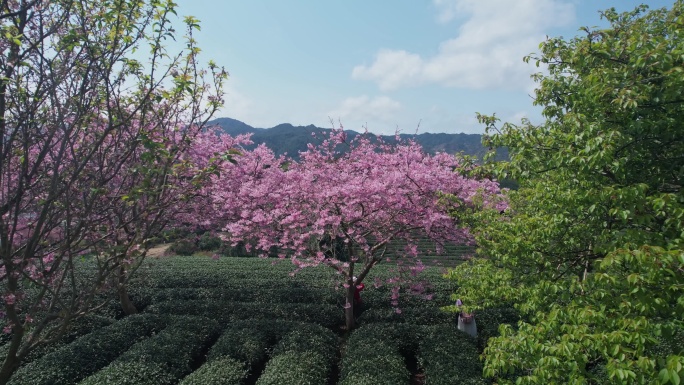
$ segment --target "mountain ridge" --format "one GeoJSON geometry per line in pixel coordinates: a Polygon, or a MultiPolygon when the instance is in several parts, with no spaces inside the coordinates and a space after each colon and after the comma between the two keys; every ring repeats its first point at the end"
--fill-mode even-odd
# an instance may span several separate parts
{"type": "MultiPolygon", "coordinates": [[[[282,123],[270,128],[256,128],[236,119],[226,117],[215,119],[209,122],[209,126],[219,126],[221,131],[232,136],[251,133],[254,146],[263,143],[278,155],[286,155],[298,160],[299,152],[306,150],[309,143],[317,143],[329,133],[332,129],[317,127],[313,125],[303,126],[295,126],[289,123],[282,123]]],[[[476,156],[480,160],[488,150],[481,143],[482,135],[460,133],[456,134],[438,133],[423,133],[421,134],[400,134],[400,138],[405,140],[411,138],[422,146],[427,153],[445,152],[455,154],[461,152],[466,155],[476,156]]],[[[507,149],[498,149],[496,159],[507,159],[508,155],[507,149]]],[[[391,143],[396,140],[394,135],[370,135],[382,137],[386,141],[391,143]]],[[[363,134],[352,130],[344,130],[350,139],[363,134]]]]}

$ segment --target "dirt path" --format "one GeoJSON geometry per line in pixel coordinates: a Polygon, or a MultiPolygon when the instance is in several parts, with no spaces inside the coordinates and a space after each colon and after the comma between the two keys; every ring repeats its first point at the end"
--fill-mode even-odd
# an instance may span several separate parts
{"type": "Polygon", "coordinates": [[[172,244],[163,244],[155,246],[149,249],[146,256],[151,257],[158,258],[164,256],[167,250],[171,245],[172,244]]]}

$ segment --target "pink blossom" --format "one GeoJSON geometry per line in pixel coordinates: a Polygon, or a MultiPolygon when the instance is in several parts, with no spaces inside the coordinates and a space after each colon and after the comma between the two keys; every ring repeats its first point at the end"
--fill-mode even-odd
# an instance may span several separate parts
{"type": "MultiPolygon", "coordinates": [[[[220,165],[220,172],[205,189],[206,201],[200,217],[211,217],[213,223],[229,233],[231,242],[244,241],[248,252],[252,245],[264,253],[277,246],[279,254],[287,253],[297,269],[324,264],[337,270],[340,279],[351,276],[351,272],[365,277],[378,262],[391,261],[384,246],[393,241],[402,241],[407,247],[392,259],[397,265],[397,274],[386,282],[393,286],[392,301],[398,301],[399,286],[415,280],[424,269],[416,239],[428,238],[436,243],[432,253],[439,253],[443,243],[473,243],[473,236],[449,213],[459,206],[473,205],[476,197],[490,205],[505,204],[499,196],[499,187],[495,181],[468,179],[453,171],[460,163],[454,156],[443,153],[432,155],[425,153],[415,141],[400,141],[396,144],[389,144],[368,135],[361,135],[350,141],[341,129],[335,130],[318,145],[310,144],[297,160],[276,155],[262,144],[251,151],[243,151],[235,163],[225,162],[220,165]],[[443,199],[443,193],[455,196],[454,200],[443,199]]],[[[427,288],[423,285],[414,285],[412,292],[421,293],[427,288]]]]}
{"type": "Polygon", "coordinates": [[[4,295],[3,294],[2,298],[6,305],[11,305],[15,304],[16,300],[16,298],[15,294],[11,293],[8,293],[4,295]]]}

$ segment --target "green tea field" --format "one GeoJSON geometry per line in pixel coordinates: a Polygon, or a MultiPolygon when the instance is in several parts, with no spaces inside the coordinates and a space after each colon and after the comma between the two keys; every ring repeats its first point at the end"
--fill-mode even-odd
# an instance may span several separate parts
{"type": "Polygon", "coordinates": [[[271,259],[225,257],[217,260],[201,256],[148,258],[133,289],[133,297],[141,314],[125,317],[117,313],[115,303],[99,315],[77,322],[61,343],[38,352],[14,375],[11,383],[16,385],[101,384],[197,385],[228,384],[396,385],[401,384],[485,384],[479,355],[485,338],[495,332],[497,326],[507,315],[505,311],[482,312],[477,319],[480,334],[477,340],[457,330],[454,314],[445,313],[439,307],[450,304],[454,283],[443,279],[441,267],[430,267],[423,275],[433,284],[429,290],[434,299],[428,301],[404,293],[400,299],[400,312],[391,306],[389,287],[374,287],[371,279],[390,275],[389,268],[381,265],[373,271],[363,292],[364,308],[358,319],[359,326],[350,333],[343,329],[342,289],[336,289],[337,278],[328,267],[309,268],[291,276],[292,265],[287,261],[273,264],[271,259]]]}

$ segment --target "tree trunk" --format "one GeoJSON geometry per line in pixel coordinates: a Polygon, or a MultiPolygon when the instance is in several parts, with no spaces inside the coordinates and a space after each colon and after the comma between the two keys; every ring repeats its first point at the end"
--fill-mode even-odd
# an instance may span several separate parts
{"type": "Polygon", "coordinates": [[[138,313],[137,309],[131,300],[125,287],[125,286],[120,288],[118,292],[119,296],[120,303],[123,311],[126,315],[130,315],[138,313]]]}
{"type": "Polygon", "coordinates": [[[15,354],[7,354],[2,363],[2,367],[0,369],[0,385],[4,385],[8,383],[10,379],[18,367],[19,361],[15,354]]]}
{"type": "Polygon", "coordinates": [[[346,295],[345,314],[345,323],[347,331],[351,331],[355,326],[354,301],[355,285],[352,283],[347,289],[346,295]]]}
{"type": "Polygon", "coordinates": [[[119,273],[117,289],[120,303],[123,311],[125,315],[130,315],[139,313],[137,309],[131,300],[127,290],[127,284],[125,278],[125,270],[123,266],[119,268],[119,273]]]}

